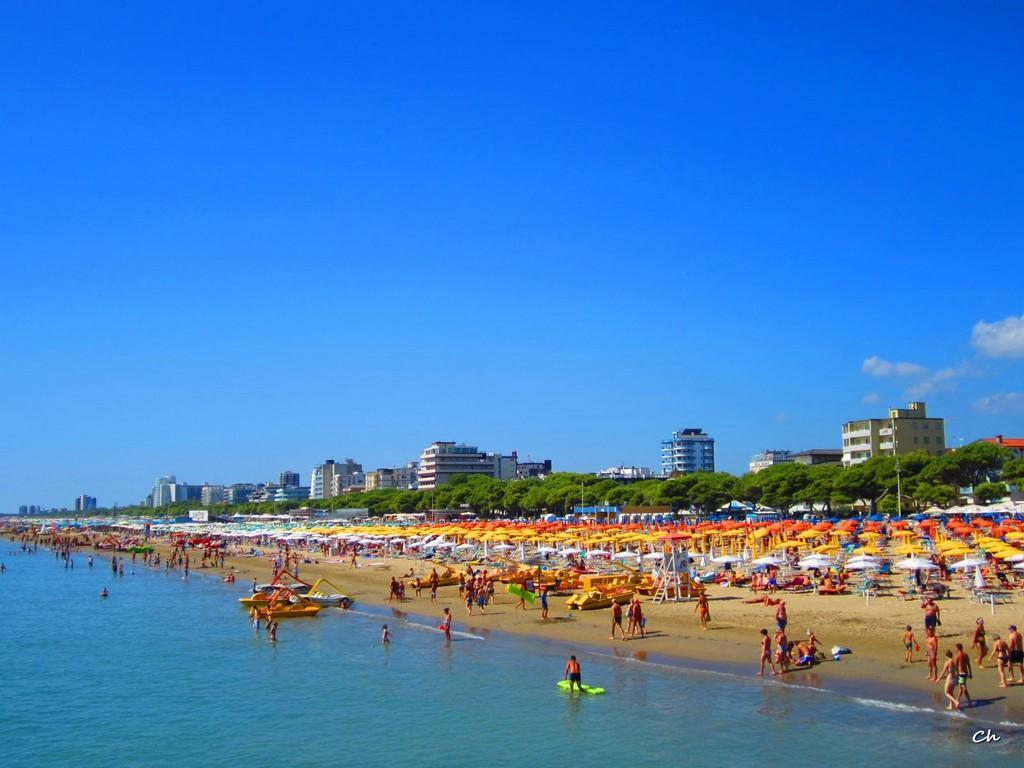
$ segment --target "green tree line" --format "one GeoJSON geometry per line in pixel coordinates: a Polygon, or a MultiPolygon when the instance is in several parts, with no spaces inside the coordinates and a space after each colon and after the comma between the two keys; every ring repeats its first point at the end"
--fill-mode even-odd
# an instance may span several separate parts
{"type": "MultiPolygon", "coordinates": [[[[894,512],[898,504],[906,514],[934,505],[946,507],[961,499],[961,489],[972,488],[975,501],[984,504],[1007,494],[1007,484],[1024,486],[1024,460],[1014,459],[1006,448],[980,441],[938,457],[920,451],[899,457],[899,480],[897,484],[897,460],[890,456],[876,457],[848,468],[831,464],[811,466],[797,463],[776,464],[758,472],[737,476],[726,472],[698,473],[625,484],[588,474],[561,472],[544,477],[503,481],[480,475],[458,475],[432,491],[385,489],[354,493],[326,499],[212,505],[210,515],[253,514],[280,514],[304,506],[327,510],[345,508],[367,508],[372,515],[422,512],[432,509],[463,509],[484,517],[498,510],[511,517],[538,513],[565,514],[578,505],[670,506],[675,510],[693,509],[708,514],[734,499],[753,502],[785,512],[797,504],[815,505],[833,515],[850,510],[856,504],[874,512],[894,512]]],[[[180,516],[199,505],[193,501],[153,509],[137,507],[116,510],[120,514],[140,516],[180,516]]]]}

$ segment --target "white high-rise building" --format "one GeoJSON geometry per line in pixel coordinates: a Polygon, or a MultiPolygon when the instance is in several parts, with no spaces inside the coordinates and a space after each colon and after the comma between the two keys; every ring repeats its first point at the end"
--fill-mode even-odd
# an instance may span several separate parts
{"type": "Polygon", "coordinates": [[[671,438],[661,441],[661,463],[663,475],[668,476],[672,474],[715,471],[714,450],[714,439],[698,428],[685,428],[673,433],[671,438]]]}

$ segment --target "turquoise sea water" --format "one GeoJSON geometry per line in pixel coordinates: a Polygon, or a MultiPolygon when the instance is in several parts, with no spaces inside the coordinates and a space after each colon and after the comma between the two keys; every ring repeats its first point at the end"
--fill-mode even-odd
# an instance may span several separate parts
{"type": "Polygon", "coordinates": [[[455,641],[446,646],[432,619],[361,606],[353,611],[324,610],[318,618],[283,621],[277,646],[255,634],[237,600],[247,588],[194,574],[189,580],[138,564],[133,575],[112,577],[107,556],[88,569],[84,552],[75,556],[75,570],[66,570],[50,551],[12,555],[13,544],[0,541],[0,557],[10,569],[0,582],[9,598],[2,625],[3,656],[0,707],[0,766],[330,766],[352,761],[361,766],[518,766],[603,764],[636,766],[801,765],[961,765],[975,761],[1018,758],[1022,743],[1019,730],[865,698],[760,680],[749,675],[696,671],[466,627],[457,620],[455,641]],[[556,690],[569,651],[581,657],[585,681],[609,689],[607,696],[572,697],[556,690]],[[1002,738],[999,743],[971,744],[972,733],[990,725],[1002,738]],[[393,630],[393,645],[381,648],[378,635],[383,621],[393,630]],[[97,597],[104,585],[111,591],[108,600],[97,597]]]}

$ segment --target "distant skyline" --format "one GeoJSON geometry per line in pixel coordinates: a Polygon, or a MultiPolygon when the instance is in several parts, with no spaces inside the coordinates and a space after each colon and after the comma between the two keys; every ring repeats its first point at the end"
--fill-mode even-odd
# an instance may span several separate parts
{"type": "Polygon", "coordinates": [[[660,441],[682,427],[701,427],[715,438],[718,468],[740,473],[759,449],[839,447],[841,423],[920,400],[945,420],[949,446],[991,435],[1024,436],[1024,301],[1019,290],[1024,192],[1022,6],[913,3],[890,8],[814,3],[688,8],[666,3],[634,8],[602,3],[466,7],[454,4],[292,8],[259,3],[117,8],[93,3],[9,7],[1,30],[7,86],[0,94],[5,162],[0,170],[0,243],[8,291],[0,305],[0,514],[27,503],[62,508],[86,492],[104,505],[137,503],[158,476],[171,473],[188,483],[258,481],[348,455],[370,468],[405,463],[436,439],[553,460],[556,470],[591,471],[618,464],[658,467],[660,441]]]}

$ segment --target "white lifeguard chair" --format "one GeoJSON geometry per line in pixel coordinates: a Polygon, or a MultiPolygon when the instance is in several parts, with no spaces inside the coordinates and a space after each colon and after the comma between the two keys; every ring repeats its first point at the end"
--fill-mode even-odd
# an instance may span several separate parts
{"type": "Polygon", "coordinates": [[[662,603],[668,601],[679,602],[683,600],[682,594],[685,581],[686,601],[692,599],[692,585],[689,575],[689,557],[687,548],[678,540],[668,537],[665,542],[662,560],[655,579],[655,590],[652,599],[652,603],[662,603]]]}

